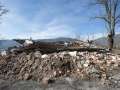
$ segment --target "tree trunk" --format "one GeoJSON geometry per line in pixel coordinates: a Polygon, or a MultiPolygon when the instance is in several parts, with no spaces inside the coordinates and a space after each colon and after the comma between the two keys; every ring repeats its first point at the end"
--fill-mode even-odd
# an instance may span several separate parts
{"type": "Polygon", "coordinates": [[[110,34],[108,36],[108,41],[109,49],[112,50],[113,49],[114,41],[114,35],[110,34]]]}

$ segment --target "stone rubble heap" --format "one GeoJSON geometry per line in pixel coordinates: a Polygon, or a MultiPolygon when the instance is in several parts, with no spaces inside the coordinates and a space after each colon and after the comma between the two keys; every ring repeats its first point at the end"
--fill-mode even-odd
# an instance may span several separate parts
{"type": "Polygon", "coordinates": [[[74,52],[66,51],[57,53],[45,54],[42,55],[39,51],[35,51],[28,54],[27,54],[24,52],[15,56],[9,55],[9,57],[4,57],[0,56],[0,78],[3,78],[13,80],[34,80],[39,82],[43,79],[45,78],[50,79],[55,79],[57,78],[69,76],[72,77],[79,79],[86,80],[102,80],[104,81],[109,79],[112,75],[112,71],[115,70],[119,69],[120,63],[120,57],[119,55],[115,55],[111,53],[107,53],[89,52],[82,52],[72,51],[74,52]]]}

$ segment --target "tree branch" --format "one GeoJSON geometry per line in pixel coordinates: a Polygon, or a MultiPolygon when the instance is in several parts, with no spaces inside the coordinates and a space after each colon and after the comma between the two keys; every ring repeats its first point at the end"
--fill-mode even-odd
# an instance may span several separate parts
{"type": "Polygon", "coordinates": [[[115,19],[115,24],[118,24],[120,21],[120,13],[115,19]]]}
{"type": "Polygon", "coordinates": [[[116,13],[118,5],[119,5],[119,1],[118,3],[119,0],[113,0],[114,6],[114,12],[116,13]]]}
{"type": "Polygon", "coordinates": [[[119,19],[114,23],[116,24],[120,23],[120,19],[119,19]]]}
{"type": "Polygon", "coordinates": [[[2,6],[0,1],[0,18],[4,13],[5,15],[8,11],[9,10],[5,9],[3,5],[2,6]]]}
{"type": "Polygon", "coordinates": [[[120,14],[114,19],[116,20],[120,18],[120,14]]]}
{"type": "Polygon", "coordinates": [[[98,16],[93,18],[100,19],[101,19],[108,23],[110,23],[110,22],[106,17],[102,16],[98,16]]]}
{"type": "Polygon", "coordinates": [[[4,9],[0,12],[0,16],[2,16],[2,15],[7,13],[9,11],[5,9],[4,9]]]}

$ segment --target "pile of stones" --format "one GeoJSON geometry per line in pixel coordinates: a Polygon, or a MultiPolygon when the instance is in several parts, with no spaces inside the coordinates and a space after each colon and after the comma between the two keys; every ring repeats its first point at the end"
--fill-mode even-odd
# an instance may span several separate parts
{"type": "Polygon", "coordinates": [[[46,80],[55,79],[63,77],[71,77],[83,80],[99,80],[103,82],[104,83],[110,79],[113,75],[114,73],[112,72],[116,70],[116,73],[119,73],[120,61],[120,57],[119,55],[115,55],[111,53],[107,53],[89,52],[82,52],[72,51],[74,52],[66,51],[57,53],[45,54],[41,54],[41,52],[40,51],[36,51],[34,52],[26,53],[24,52],[14,56],[13,54],[9,55],[9,57],[4,57],[0,56],[0,78],[2,78],[12,80],[34,80],[38,82],[39,82],[42,80],[46,80]]]}

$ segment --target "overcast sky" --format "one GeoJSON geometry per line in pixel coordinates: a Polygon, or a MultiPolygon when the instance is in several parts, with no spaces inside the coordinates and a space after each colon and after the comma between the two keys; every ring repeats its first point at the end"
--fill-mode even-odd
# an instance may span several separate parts
{"type": "Polygon", "coordinates": [[[99,14],[102,10],[95,7],[90,7],[87,2],[91,0],[1,0],[2,4],[7,8],[9,9],[9,13],[8,13],[2,17],[2,24],[0,24],[0,34],[1,38],[11,39],[16,38],[28,38],[32,37],[34,39],[52,38],[61,37],[78,37],[80,34],[80,37],[85,38],[87,38],[87,35],[91,35],[94,34],[94,37],[99,37],[105,33],[107,32],[105,27],[104,23],[101,23],[101,21],[93,20],[92,17],[97,14],[99,14]]]}

